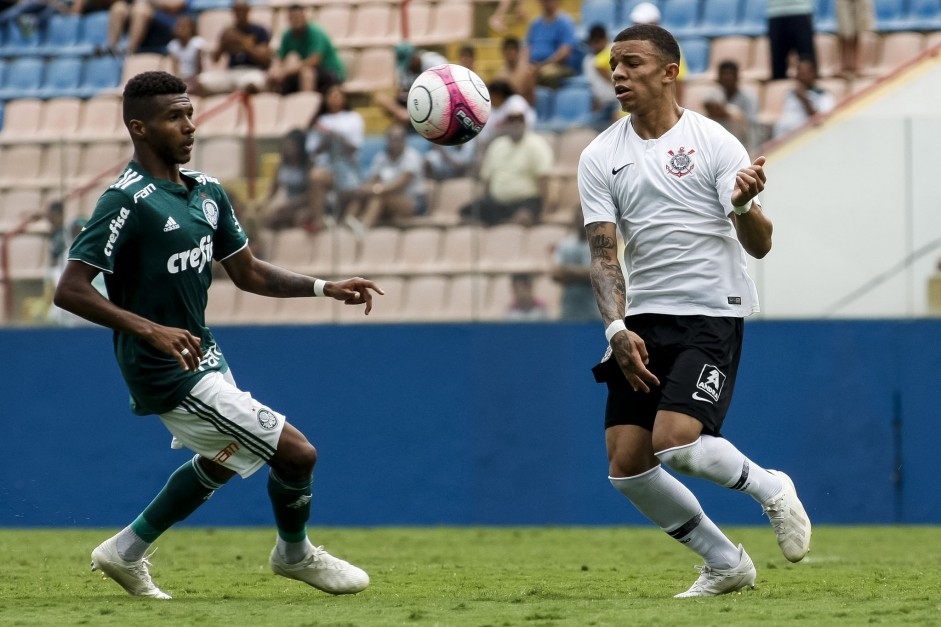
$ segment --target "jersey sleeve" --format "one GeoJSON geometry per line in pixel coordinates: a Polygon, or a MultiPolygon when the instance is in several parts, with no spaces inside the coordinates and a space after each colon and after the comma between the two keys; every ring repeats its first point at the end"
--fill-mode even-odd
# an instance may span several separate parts
{"type": "Polygon", "coordinates": [[[213,257],[218,261],[223,261],[248,245],[248,239],[239,222],[234,209],[223,189],[219,186],[218,190],[219,206],[219,217],[213,250],[213,257]]]}
{"type": "MultiPolygon", "coordinates": [[[[731,198],[735,184],[737,172],[741,169],[747,167],[751,164],[747,151],[737,139],[729,133],[723,132],[717,136],[715,160],[716,166],[716,189],[719,201],[726,215],[732,214],[733,210],[731,198]]],[[[755,200],[760,206],[760,202],[756,196],[755,200]]]]}
{"type": "Polygon", "coordinates": [[[116,190],[107,190],[99,199],[91,217],[73,242],[68,255],[68,260],[79,260],[110,274],[115,270],[114,264],[120,250],[131,240],[136,229],[136,214],[131,210],[132,204],[126,195],[116,190]]]}
{"type": "Polygon", "coordinates": [[[605,172],[596,152],[589,148],[580,156],[577,175],[579,195],[583,213],[585,225],[595,222],[606,222],[618,224],[618,211],[616,207],[606,179],[605,172]]]}

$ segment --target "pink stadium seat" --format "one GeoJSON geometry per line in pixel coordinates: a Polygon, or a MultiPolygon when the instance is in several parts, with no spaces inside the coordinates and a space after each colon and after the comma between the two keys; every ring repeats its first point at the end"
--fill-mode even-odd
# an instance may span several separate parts
{"type": "Polygon", "coordinates": [[[242,324],[271,324],[275,318],[280,299],[268,297],[242,291],[238,296],[238,307],[232,322],[242,324]]]}
{"type": "Polygon", "coordinates": [[[244,135],[245,123],[241,103],[237,100],[233,100],[231,95],[226,94],[203,97],[200,102],[200,109],[196,111],[198,137],[232,137],[244,135]]]}
{"type": "MultiPolygon", "coordinates": [[[[253,113],[254,129],[255,136],[259,138],[275,138],[283,135],[281,128],[280,112],[282,96],[275,93],[265,92],[252,95],[250,101],[253,113]]],[[[247,119],[246,121],[246,132],[247,130],[247,119]]]]}
{"type": "Polygon", "coordinates": [[[827,78],[835,76],[841,72],[841,55],[840,44],[838,36],[832,33],[816,33],[814,37],[818,69],[818,76],[822,78],[827,78]]]}
{"type": "Polygon", "coordinates": [[[555,149],[555,164],[552,172],[557,175],[574,175],[577,171],[578,161],[583,150],[597,137],[598,133],[591,128],[583,127],[576,127],[560,132],[555,149]]]}
{"type": "Polygon", "coordinates": [[[280,136],[295,128],[306,129],[314,115],[320,108],[322,101],[321,95],[316,92],[299,92],[282,97],[278,124],[280,136]]]}
{"type": "Polygon", "coordinates": [[[337,319],[338,309],[344,305],[331,298],[305,298],[290,298],[278,299],[273,321],[288,324],[325,324],[333,322],[337,319]]]}
{"type": "Polygon", "coordinates": [[[430,37],[432,25],[433,13],[433,7],[432,3],[422,0],[412,0],[407,6],[406,11],[406,15],[408,34],[406,38],[404,31],[405,26],[403,23],[403,39],[409,41],[417,46],[426,45],[432,41],[430,37]]]}
{"type": "Polygon", "coordinates": [[[352,5],[345,3],[334,3],[325,5],[319,8],[315,21],[329,36],[334,44],[339,47],[345,46],[351,31],[353,14],[352,5]]]}
{"type": "Polygon", "coordinates": [[[503,224],[480,230],[480,239],[478,248],[479,254],[477,265],[477,269],[483,272],[515,272],[523,266],[522,259],[525,239],[527,235],[527,228],[517,224],[503,224]]]}
{"type": "Polygon", "coordinates": [[[710,46],[710,62],[706,74],[709,79],[714,80],[718,75],[718,66],[725,61],[733,61],[738,64],[741,76],[742,72],[751,67],[754,41],[752,37],[738,36],[725,36],[712,39],[710,46]]]}
{"type": "Polygon", "coordinates": [[[443,237],[441,258],[437,265],[438,270],[444,273],[459,274],[473,271],[476,261],[477,247],[482,236],[480,227],[465,225],[463,226],[456,226],[446,229],[443,237]]]}
{"type": "Polygon", "coordinates": [[[83,101],[79,124],[74,134],[74,138],[86,141],[107,141],[126,137],[126,131],[122,118],[122,107],[120,98],[113,96],[96,96],[96,97],[83,101]]]}
{"type": "Polygon", "coordinates": [[[381,277],[377,284],[386,294],[374,296],[373,309],[368,316],[364,315],[364,306],[349,306],[341,304],[337,307],[337,320],[344,324],[384,324],[411,320],[407,313],[403,314],[402,310],[406,295],[406,289],[407,281],[401,277],[391,276],[381,277]]]}
{"type": "Polygon", "coordinates": [[[130,160],[132,152],[124,141],[112,141],[110,142],[100,142],[88,144],[83,147],[77,168],[74,173],[73,185],[82,185],[88,183],[98,176],[105,174],[102,180],[108,184],[117,176],[110,171],[124,166],[130,160]]]}
{"type": "Polygon", "coordinates": [[[48,266],[46,236],[39,234],[24,233],[9,240],[8,245],[9,276],[14,280],[36,280],[41,279],[46,275],[48,266]]]}
{"type": "Polygon", "coordinates": [[[440,229],[433,227],[415,227],[407,230],[402,234],[399,250],[399,255],[392,267],[394,271],[406,274],[417,274],[434,272],[440,249],[442,234],[440,229]]]}
{"type": "Polygon", "coordinates": [[[746,66],[740,66],[740,78],[743,80],[756,81],[765,81],[769,79],[771,74],[770,65],[770,45],[767,37],[762,36],[754,38],[752,49],[751,62],[746,66]]]}
{"type": "Polygon", "coordinates": [[[210,288],[205,316],[207,322],[210,326],[215,325],[233,324],[238,318],[238,307],[240,291],[230,280],[215,278],[210,288]]]}
{"type": "Polygon", "coordinates": [[[444,319],[451,321],[474,321],[480,319],[489,281],[485,275],[475,273],[453,276],[449,282],[446,305],[442,313],[444,319]]]}
{"type": "MultiPolygon", "coordinates": [[[[197,32],[204,39],[209,50],[216,50],[218,45],[220,34],[233,23],[233,19],[232,12],[227,9],[211,9],[200,12],[197,19],[197,32]]],[[[252,22],[255,22],[256,14],[258,7],[252,7],[250,18],[252,22]]]]}
{"type": "Polygon", "coordinates": [[[360,47],[390,46],[400,41],[399,28],[399,8],[398,3],[378,2],[380,3],[362,3],[357,5],[351,19],[350,30],[343,42],[343,46],[360,47]]]}
{"type": "Polygon", "coordinates": [[[3,192],[0,196],[0,233],[11,230],[23,223],[26,218],[40,212],[44,209],[43,199],[44,195],[41,189],[35,188],[12,188],[3,192]]]}
{"type": "Polygon", "coordinates": [[[762,124],[772,125],[780,116],[785,98],[788,92],[793,89],[795,82],[789,78],[784,80],[770,81],[765,86],[761,100],[760,108],[758,116],[758,122],[762,124]]]}
{"type": "Polygon", "coordinates": [[[878,76],[885,76],[890,74],[919,55],[924,49],[924,37],[921,33],[913,32],[895,32],[882,35],[881,54],[877,65],[873,70],[878,76]]]}
{"type": "Polygon", "coordinates": [[[478,183],[473,177],[459,177],[442,181],[438,184],[436,192],[432,200],[428,215],[414,220],[419,224],[430,224],[446,226],[459,224],[460,218],[459,212],[462,207],[476,198],[478,193],[478,183]]]}
{"type": "Polygon", "coordinates": [[[445,319],[445,307],[448,279],[439,275],[425,275],[410,278],[405,289],[405,300],[399,313],[402,320],[419,321],[440,321],[445,319]]]}
{"type": "Polygon", "coordinates": [[[76,132],[79,125],[82,102],[79,98],[56,98],[45,101],[42,111],[42,121],[38,137],[59,139],[72,137],[76,132]]]}
{"type": "Polygon", "coordinates": [[[346,228],[332,228],[316,233],[313,244],[311,274],[324,278],[335,277],[339,275],[339,269],[342,264],[356,258],[358,247],[358,243],[353,233],[346,228]]]}
{"type": "Polygon", "coordinates": [[[397,258],[402,231],[394,227],[378,227],[368,230],[362,242],[359,255],[355,260],[341,260],[339,270],[341,274],[350,275],[358,275],[368,277],[387,274],[397,258]]]}
{"type": "Polygon", "coordinates": [[[142,72],[149,71],[170,71],[170,62],[163,55],[155,53],[136,53],[125,57],[123,64],[119,89],[115,91],[121,92],[129,79],[142,72]]]}
{"type": "Polygon", "coordinates": [[[443,45],[451,42],[462,41],[472,38],[474,19],[472,2],[454,0],[446,2],[435,3],[431,29],[427,35],[426,44],[433,45],[443,45]]]}
{"type": "Polygon", "coordinates": [[[342,86],[347,93],[358,93],[365,94],[388,89],[393,86],[396,74],[395,63],[395,51],[388,46],[363,49],[360,53],[354,70],[349,73],[347,80],[342,86]]]}
{"type": "Polygon", "coordinates": [[[5,143],[20,141],[31,141],[40,131],[43,101],[36,99],[18,99],[6,103],[4,110],[4,121],[0,137],[0,142],[5,143]]]}
{"type": "Polygon", "coordinates": [[[241,138],[229,137],[205,138],[196,142],[191,162],[187,165],[195,170],[203,172],[223,182],[243,177],[243,165],[245,149],[241,138]]]}
{"type": "Polygon", "coordinates": [[[314,235],[301,228],[292,228],[277,232],[269,250],[269,256],[272,262],[298,272],[304,272],[313,265],[314,251],[317,241],[314,235]]]}
{"type": "Polygon", "coordinates": [[[547,272],[552,265],[555,248],[562,239],[571,232],[571,227],[567,225],[555,224],[541,224],[530,227],[522,259],[524,263],[522,269],[531,272],[547,272]]]}
{"type": "Polygon", "coordinates": [[[44,183],[42,178],[43,147],[38,144],[15,144],[0,147],[0,187],[41,187],[44,183]]]}

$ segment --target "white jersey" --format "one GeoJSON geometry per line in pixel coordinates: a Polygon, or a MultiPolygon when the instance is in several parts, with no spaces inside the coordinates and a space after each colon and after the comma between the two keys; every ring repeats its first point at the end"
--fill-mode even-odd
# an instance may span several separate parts
{"type": "Polygon", "coordinates": [[[625,258],[627,269],[627,315],[647,313],[744,317],[759,310],[756,286],[747,273],[744,249],[738,241],[729,215],[732,211],[731,196],[738,170],[751,164],[745,149],[736,138],[717,123],[686,109],[677,124],[657,139],[643,140],[633,130],[629,115],[606,129],[582,152],[578,169],[578,184],[585,225],[603,221],[617,224],[626,243],[625,258]]]}

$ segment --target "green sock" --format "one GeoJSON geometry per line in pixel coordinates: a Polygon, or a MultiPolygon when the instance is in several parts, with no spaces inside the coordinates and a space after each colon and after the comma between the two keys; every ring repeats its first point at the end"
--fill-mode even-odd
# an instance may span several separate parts
{"type": "Polygon", "coordinates": [[[130,526],[134,533],[146,542],[151,543],[174,524],[185,519],[208,499],[222,484],[214,481],[197,465],[195,457],[178,468],[170,477],[166,485],[130,526]]]}
{"type": "Polygon", "coordinates": [[[279,537],[287,542],[301,542],[307,539],[306,525],[310,514],[310,509],[312,477],[303,482],[291,483],[280,479],[273,470],[269,473],[268,486],[268,492],[272,504],[279,537]]]}

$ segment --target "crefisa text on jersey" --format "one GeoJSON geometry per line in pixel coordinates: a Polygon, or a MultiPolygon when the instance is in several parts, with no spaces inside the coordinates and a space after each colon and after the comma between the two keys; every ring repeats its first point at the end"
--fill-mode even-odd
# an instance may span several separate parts
{"type": "Polygon", "coordinates": [[[168,258],[167,265],[168,272],[174,274],[191,269],[201,272],[208,263],[212,260],[213,252],[213,241],[211,235],[205,235],[201,239],[198,247],[173,254],[168,258]]]}

